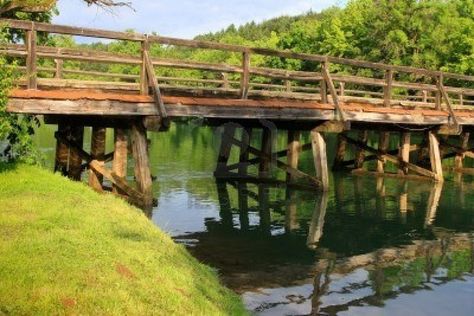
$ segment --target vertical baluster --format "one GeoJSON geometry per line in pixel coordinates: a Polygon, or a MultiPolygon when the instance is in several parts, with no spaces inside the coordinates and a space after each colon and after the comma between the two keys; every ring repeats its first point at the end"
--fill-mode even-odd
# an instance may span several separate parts
{"type": "Polygon", "coordinates": [[[146,40],[141,42],[141,60],[142,58],[140,73],[140,94],[143,95],[148,95],[149,93],[149,82],[147,72],[145,52],[149,51],[149,42],[146,40]]]}
{"type": "Polygon", "coordinates": [[[392,94],[393,78],[394,74],[392,69],[390,69],[386,71],[385,76],[384,97],[384,106],[386,107],[390,107],[391,103],[392,94]]]}

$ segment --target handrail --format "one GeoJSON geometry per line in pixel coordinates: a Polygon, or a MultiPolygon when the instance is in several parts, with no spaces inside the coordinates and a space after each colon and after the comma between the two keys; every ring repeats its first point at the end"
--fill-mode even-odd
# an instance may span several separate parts
{"type": "Polygon", "coordinates": [[[7,19],[0,19],[0,23],[11,28],[25,30],[34,30],[42,32],[89,37],[118,40],[137,41],[142,42],[147,40],[151,43],[180,46],[195,48],[209,49],[243,53],[244,52],[277,57],[293,59],[299,59],[308,61],[323,62],[327,61],[331,63],[362,67],[383,70],[391,70],[399,72],[430,76],[437,76],[442,75],[446,78],[449,78],[474,82],[474,76],[464,75],[455,73],[436,71],[420,68],[405,66],[392,65],[361,60],[322,55],[298,53],[286,50],[280,50],[219,43],[206,41],[182,39],[177,38],[126,32],[113,31],[89,28],[77,27],[37,22],[7,19]]]}
{"type": "MultiPolygon", "coordinates": [[[[255,83],[250,80],[255,77],[282,81],[282,94],[293,94],[293,97],[300,97],[297,90],[302,89],[308,93],[318,91],[322,103],[333,103],[338,118],[343,122],[347,122],[342,103],[347,100],[343,84],[350,83],[356,88],[346,92],[357,91],[360,95],[359,86],[370,86],[372,90],[365,93],[370,97],[376,97],[388,107],[398,100],[392,91],[397,88],[424,92],[419,98],[425,103],[434,98],[427,93],[435,93],[435,108],[439,110],[444,102],[454,125],[458,125],[449,94],[458,94],[460,105],[472,104],[474,89],[444,85],[441,78],[449,78],[474,83],[474,76],[464,75],[412,67],[392,65],[338,57],[299,53],[286,50],[279,50],[236,45],[125,32],[121,32],[9,19],[0,19],[0,23],[7,27],[26,31],[25,45],[9,44],[0,45],[0,53],[15,57],[26,58],[26,84],[29,89],[38,89],[38,72],[43,71],[36,61],[40,58],[54,59],[56,63],[55,79],[62,79],[62,73],[80,74],[80,71],[63,69],[63,60],[74,60],[78,61],[141,66],[140,75],[102,74],[107,77],[138,80],[141,94],[149,95],[150,86],[157,106],[157,111],[165,126],[167,119],[166,110],[162,101],[158,79],[154,67],[158,66],[167,68],[188,69],[224,74],[232,73],[240,77],[240,84],[233,77],[232,88],[228,78],[224,77],[221,86],[214,89],[222,91],[229,91],[240,85],[240,98],[244,99],[248,98],[250,89],[267,88],[275,88],[280,89],[280,85],[255,83]],[[129,55],[71,48],[61,48],[37,45],[37,32],[61,34],[137,42],[143,47],[141,56],[129,55]],[[242,65],[234,65],[162,58],[151,58],[148,46],[155,44],[224,51],[241,54],[242,65]],[[252,54],[274,57],[310,61],[320,65],[322,70],[308,71],[298,71],[251,66],[252,54]],[[368,77],[331,73],[330,68],[332,64],[381,70],[386,73],[384,78],[368,77]],[[413,74],[417,80],[407,81],[396,80],[396,73],[413,74]],[[434,80],[436,84],[420,83],[420,78],[434,80]],[[306,86],[315,82],[321,82],[320,88],[306,86]],[[291,81],[302,82],[304,86],[293,86],[291,81]],[[383,88],[383,93],[378,96],[376,90],[383,88]],[[336,82],[341,89],[336,89],[336,82]]],[[[200,83],[220,83],[215,80],[205,80],[200,83]]],[[[97,72],[90,72],[91,75],[102,76],[97,72]]],[[[412,91],[405,101],[410,102],[412,91]]]]}

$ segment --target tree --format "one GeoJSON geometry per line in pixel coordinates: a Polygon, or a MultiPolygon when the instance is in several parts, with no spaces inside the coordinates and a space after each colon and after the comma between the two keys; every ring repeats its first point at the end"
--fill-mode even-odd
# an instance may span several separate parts
{"type": "MultiPolygon", "coordinates": [[[[0,0],[0,16],[8,13],[17,11],[31,13],[42,13],[51,11],[55,7],[57,0],[0,0]]],[[[124,6],[130,7],[132,3],[128,2],[111,0],[82,0],[88,5],[96,5],[105,8],[124,6]]]]}

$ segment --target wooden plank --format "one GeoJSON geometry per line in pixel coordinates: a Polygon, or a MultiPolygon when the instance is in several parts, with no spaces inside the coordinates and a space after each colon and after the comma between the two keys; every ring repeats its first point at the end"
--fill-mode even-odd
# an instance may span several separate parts
{"type": "MultiPolygon", "coordinates": [[[[405,132],[401,133],[400,141],[399,154],[399,159],[403,162],[407,163],[409,162],[410,154],[410,148],[411,134],[408,132],[405,132]]],[[[407,175],[408,173],[408,169],[405,164],[402,164],[400,168],[399,169],[398,173],[401,174],[407,175]]]]}
{"type": "Polygon", "coordinates": [[[459,128],[459,123],[457,118],[454,112],[452,104],[447,92],[444,86],[443,81],[443,77],[440,75],[437,79],[437,83],[438,89],[445,101],[447,106],[448,111],[450,116],[451,122],[454,127],[458,129],[459,133],[461,133],[461,131],[459,128]]]}
{"type": "Polygon", "coordinates": [[[144,205],[148,207],[148,206],[152,206],[153,202],[152,181],[149,159],[148,148],[148,144],[146,130],[142,127],[140,123],[132,124],[131,132],[132,150],[133,157],[135,162],[135,166],[134,171],[137,184],[138,191],[142,193],[144,198],[144,205]]]}
{"type": "MultiPolygon", "coordinates": [[[[381,153],[386,154],[388,150],[390,138],[390,132],[381,132],[379,137],[379,141],[378,148],[381,153]]],[[[385,165],[386,161],[384,160],[377,160],[377,165],[376,169],[378,173],[384,173],[385,171],[385,165]]]]}
{"type": "MultiPolygon", "coordinates": [[[[106,128],[98,127],[92,127],[91,144],[91,153],[92,159],[97,161],[105,167],[105,150],[106,132],[106,128]]],[[[93,170],[89,170],[89,186],[95,190],[99,192],[103,192],[103,187],[102,183],[103,181],[103,176],[99,173],[93,170]]]]}
{"type": "Polygon", "coordinates": [[[241,75],[241,77],[240,94],[242,99],[247,99],[248,97],[249,89],[250,75],[249,71],[250,67],[250,53],[245,51],[242,55],[242,67],[243,71],[241,75]]]}
{"type": "Polygon", "coordinates": [[[465,152],[468,151],[469,144],[470,134],[469,132],[463,132],[461,136],[461,148],[463,152],[464,153],[456,153],[455,162],[455,168],[458,169],[462,169],[464,166],[465,152]]]}
{"type": "Polygon", "coordinates": [[[428,134],[430,152],[430,156],[431,166],[436,181],[442,181],[444,180],[442,167],[442,162],[440,153],[440,149],[439,142],[436,136],[431,130],[428,134]]]}
{"type": "MultiPolygon", "coordinates": [[[[114,129],[114,139],[115,137],[114,146],[115,147],[112,168],[112,172],[114,173],[126,183],[127,172],[128,158],[128,139],[127,130],[119,128],[114,129]]],[[[113,185],[113,192],[121,194],[126,192],[121,191],[117,185],[113,185]]]]}
{"type": "MultiPolygon", "coordinates": [[[[301,132],[296,130],[288,130],[287,154],[287,163],[290,167],[294,169],[298,169],[299,158],[301,146],[301,132]]],[[[292,174],[288,172],[286,175],[286,178],[288,182],[292,182],[292,174]]]]}
{"type": "Polygon", "coordinates": [[[326,143],[321,133],[312,130],[311,135],[313,152],[313,156],[317,178],[319,179],[322,185],[322,189],[325,191],[329,190],[329,177],[327,156],[326,143]]]}
{"type": "Polygon", "coordinates": [[[37,55],[36,51],[37,39],[37,32],[33,27],[32,30],[27,30],[26,35],[27,53],[28,53],[26,61],[26,72],[27,80],[28,84],[27,85],[28,89],[37,89],[37,55]]]}
{"type": "Polygon", "coordinates": [[[366,151],[377,155],[378,159],[386,159],[393,163],[397,166],[404,165],[410,170],[420,175],[431,178],[436,180],[437,178],[435,173],[418,166],[414,164],[400,161],[398,157],[388,154],[384,154],[375,149],[372,148],[362,142],[354,140],[347,136],[348,135],[341,134],[348,142],[366,151]]]}

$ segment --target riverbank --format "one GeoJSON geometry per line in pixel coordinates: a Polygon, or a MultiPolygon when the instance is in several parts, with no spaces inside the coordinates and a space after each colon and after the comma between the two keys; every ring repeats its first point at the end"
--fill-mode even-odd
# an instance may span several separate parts
{"type": "Polygon", "coordinates": [[[208,267],[198,262],[181,246],[174,243],[167,235],[160,231],[138,210],[111,195],[99,195],[80,183],[75,183],[40,168],[22,165],[0,165],[0,299],[0,314],[124,314],[129,315],[174,314],[182,315],[195,314],[224,314],[240,315],[246,313],[238,296],[219,284],[216,274],[208,267]]]}

